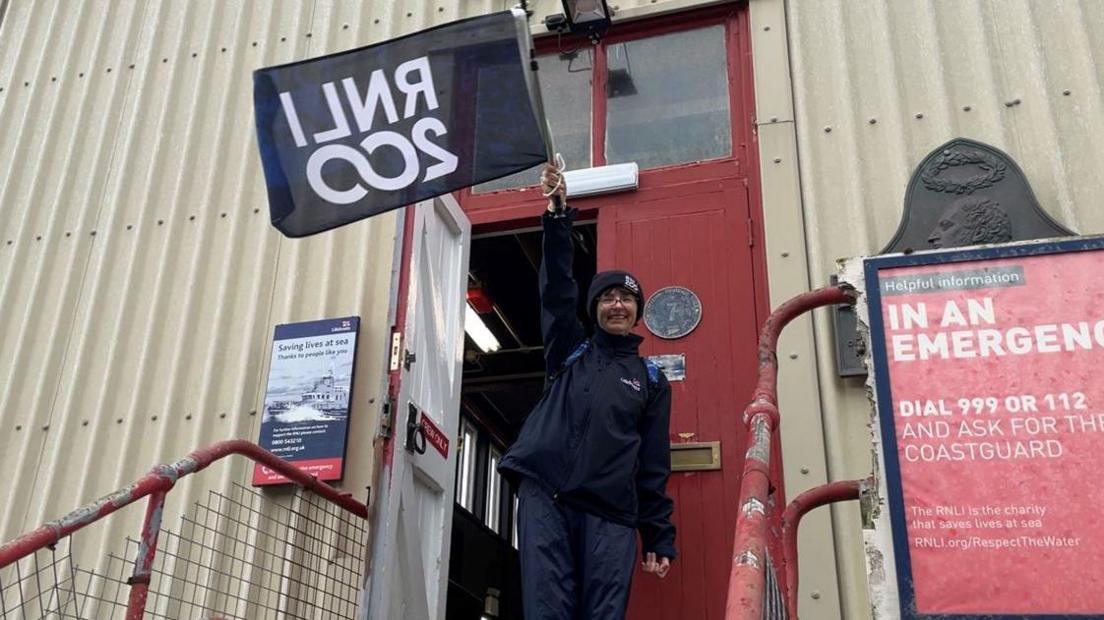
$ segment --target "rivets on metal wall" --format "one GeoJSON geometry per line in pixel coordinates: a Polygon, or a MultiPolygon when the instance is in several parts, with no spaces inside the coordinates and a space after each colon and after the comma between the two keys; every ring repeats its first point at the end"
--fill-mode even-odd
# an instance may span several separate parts
{"type": "Polygon", "coordinates": [[[169,58],[163,58],[162,61],[163,64],[168,63],[169,58]]]}
{"type": "Polygon", "coordinates": [[[225,419],[227,416],[227,414],[225,413],[220,413],[219,416],[220,419],[225,419]]]}
{"type": "Polygon", "coordinates": [[[107,67],[109,68],[106,68],[106,73],[110,73],[112,72],[112,68],[111,67],[107,67]]]}
{"type": "Polygon", "coordinates": [[[260,212],[260,209],[258,208],[254,208],[253,211],[254,214],[256,214],[260,212]]]}
{"type": "Polygon", "coordinates": [[[377,18],[373,20],[374,25],[375,24],[379,24],[381,19],[377,18]]]}
{"type": "Polygon", "coordinates": [[[342,27],[343,30],[347,30],[349,29],[349,25],[347,24],[343,24],[342,27]]]}
{"type": "Polygon", "coordinates": [[[23,83],[24,87],[28,87],[30,86],[30,82],[28,81],[26,81],[23,83]]]}
{"type": "Polygon", "coordinates": [[[55,82],[57,81],[57,77],[56,76],[52,76],[51,78],[51,82],[55,82]]]}
{"type": "Polygon", "coordinates": [[[65,237],[69,238],[73,234],[69,231],[68,230],[65,234],[65,237]]]}
{"type": "Polygon", "coordinates": [[[795,360],[798,359],[798,354],[796,353],[792,353],[788,356],[791,360],[795,360]]]}
{"type": "Polygon", "coordinates": [[[253,410],[248,414],[251,416],[255,416],[257,412],[255,411],[257,410],[253,410]]]}
{"type": "Polygon", "coordinates": [[[251,44],[252,47],[257,47],[258,45],[259,44],[255,41],[254,40],[251,44]]]}
{"type": "Polygon", "coordinates": [[[1071,95],[1071,91],[1068,89],[1064,90],[1063,90],[1062,94],[1065,96],[1067,96],[1071,95]]]}
{"type": "Polygon", "coordinates": [[[789,252],[782,252],[781,255],[782,258],[788,258],[790,254],[789,252]]]}
{"type": "Polygon", "coordinates": [[[48,424],[42,426],[42,430],[44,431],[48,431],[50,429],[50,425],[48,424]]]}
{"type": "Polygon", "coordinates": [[[825,133],[830,133],[832,130],[831,126],[825,126],[823,130],[824,130],[825,133]]]}
{"type": "Polygon", "coordinates": [[[185,420],[189,421],[193,418],[192,414],[188,414],[185,416],[185,420]]]}
{"type": "Polygon", "coordinates": [[[814,590],[810,595],[813,600],[819,600],[821,597],[820,591],[814,590]]]}
{"type": "Polygon", "coordinates": [[[413,15],[413,13],[411,12],[407,12],[406,15],[407,18],[411,18],[413,15]]]}
{"type": "Polygon", "coordinates": [[[97,232],[95,230],[91,230],[93,231],[90,231],[90,236],[96,236],[97,232]]]}
{"type": "Polygon", "coordinates": [[[444,7],[438,7],[438,12],[444,12],[444,7]]]}
{"type": "Polygon", "coordinates": [[[286,42],[286,36],[282,36],[281,38],[280,36],[280,42],[286,42]]]}
{"type": "Polygon", "coordinates": [[[82,422],[82,426],[86,427],[89,425],[89,421],[87,420],[83,420],[82,422]]]}
{"type": "Polygon", "coordinates": [[[877,119],[872,117],[868,121],[869,124],[873,125],[877,123],[877,119]]]}
{"type": "Polygon", "coordinates": [[[309,32],[305,34],[306,38],[312,38],[312,33],[309,32]]]}
{"type": "Polygon", "coordinates": [[[36,236],[35,239],[37,241],[41,241],[42,239],[42,237],[40,236],[36,236]]]}
{"type": "Polygon", "coordinates": [[[224,213],[220,213],[220,218],[225,218],[227,217],[227,213],[223,212],[224,213]]]}
{"type": "Polygon", "coordinates": [[[17,432],[22,430],[22,426],[20,425],[16,425],[15,427],[15,431],[17,431],[17,432]]]}
{"type": "Polygon", "coordinates": [[[972,109],[973,108],[969,105],[967,105],[962,108],[964,112],[970,112],[972,109]]]}
{"type": "Polygon", "coordinates": [[[127,224],[126,226],[126,230],[131,230],[133,229],[133,225],[131,224],[127,224]]]}
{"type": "Polygon", "coordinates": [[[191,55],[192,58],[196,58],[198,55],[198,53],[196,52],[192,52],[191,55]]]}
{"type": "Polygon", "coordinates": [[[190,215],[188,218],[189,221],[195,221],[196,217],[195,215],[190,215]]]}
{"type": "Polygon", "coordinates": [[[160,220],[160,219],[156,222],[158,226],[160,226],[164,224],[164,220],[160,220]]]}
{"type": "Polygon", "coordinates": [[[1021,104],[1021,100],[1017,98],[1017,99],[1010,100],[1005,102],[1004,106],[1010,108],[1012,107],[1021,104]]]}
{"type": "Polygon", "coordinates": [[[78,73],[78,78],[83,78],[85,74],[83,72],[79,72],[81,73],[78,73]]]}
{"type": "Polygon", "coordinates": [[[810,474],[810,469],[807,467],[802,466],[800,469],[801,474],[806,475],[810,474]]]}
{"type": "Polygon", "coordinates": [[[774,116],[773,116],[769,119],[771,123],[777,123],[778,121],[778,117],[774,116]]]}
{"type": "Polygon", "coordinates": [[[771,29],[772,28],[768,25],[769,26],[764,26],[763,29],[765,31],[770,31],[771,29]]]}
{"type": "Polygon", "coordinates": [[[782,161],[783,160],[779,157],[775,157],[772,161],[776,164],[780,164],[782,161]]]}
{"type": "Polygon", "coordinates": [[[13,241],[11,240],[7,240],[6,243],[6,245],[11,246],[13,243],[13,241]]]}
{"type": "Polygon", "coordinates": [[[156,415],[152,415],[151,417],[151,421],[156,421],[158,420],[158,416],[156,415]]]}
{"type": "Polygon", "coordinates": [[[914,115],[916,119],[920,120],[924,118],[924,114],[919,112],[914,115]]]}
{"type": "Polygon", "coordinates": [[[117,424],[122,424],[123,422],[123,418],[118,418],[116,421],[117,424]]]}
{"type": "Polygon", "coordinates": [[[136,65],[134,64],[130,64],[129,66],[128,64],[128,69],[132,70],[134,69],[136,65]]]}

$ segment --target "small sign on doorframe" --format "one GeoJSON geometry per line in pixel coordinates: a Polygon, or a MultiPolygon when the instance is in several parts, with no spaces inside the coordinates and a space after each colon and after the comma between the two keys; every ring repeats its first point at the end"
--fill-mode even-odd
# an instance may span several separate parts
{"type": "Polygon", "coordinates": [[[669,382],[684,381],[686,375],[685,354],[668,354],[649,356],[648,359],[654,362],[662,371],[667,378],[669,382]]]}

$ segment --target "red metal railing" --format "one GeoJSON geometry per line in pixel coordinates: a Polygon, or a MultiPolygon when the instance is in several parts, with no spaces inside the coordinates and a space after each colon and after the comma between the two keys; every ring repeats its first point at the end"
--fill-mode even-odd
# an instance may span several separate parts
{"type": "MultiPolygon", "coordinates": [[[[778,307],[768,318],[761,329],[758,350],[758,382],[751,401],[744,411],[744,422],[748,428],[748,448],[744,464],[741,489],[741,504],[736,526],[732,567],[730,573],[726,605],[726,620],[762,620],[766,601],[766,582],[769,524],[784,521],[778,513],[781,497],[773,498],[771,480],[772,460],[779,457],[772,453],[772,444],[779,429],[780,418],[777,395],[778,362],[776,353],[778,339],[784,327],[801,314],[823,306],[854,302],[855,292],[847,287],[831,286],[797,296],[778,307]]],[[[789,510],[791,535],[786,540],[782,569],[787,578],[781,585],[786,597],[786,607],[791,620],[796,620],[797,580],[796,547],[796,530],[801,515],[816,506],[831,501],[851,499],[851,483],[839,483],[828,491],[818,490],[811,496],[803,494],[789,510]]]]}
{"type": "Polygon", "coordinates": [[[126,619],[137,620],[144,616],[166,497],[179,479],[202,470],[215,461],[234,454],[242,455],[283,475],[290,480],[345,511],[363,519],[368,517],[368,508],[350,495],[322,482],[255,444],[244,440],[227,440],[195,451],[175,463],[156,466],[133,484],[78,509],[57,520],[45,524],[35,530],[0,546],[0,570],[40,550],[54,547],[59,541],[123,508],[148,496],[148,503],[133,571],[126,583],[130,586],[126,619]]]}
{"type": "Polygon", "coordinates": [[[803,516],[815,508],[836,502],[860,499],[863,492],[873,484],[870,478],[861,480],[840,481],[812,488],[798,496],[787,505],[782,517],[784,552],[784,562],[786,577],[786,609],[789,618],[797,619],[797,597],[799,577],[798,570],[798,544],[797,537],[799,524],[803,516]]]}

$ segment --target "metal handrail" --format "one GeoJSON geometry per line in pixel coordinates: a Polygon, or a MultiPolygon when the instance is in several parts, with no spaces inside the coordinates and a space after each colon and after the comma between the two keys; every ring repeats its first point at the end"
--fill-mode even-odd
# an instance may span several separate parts
{"type": "Polygon", "coordinates": [[[804,515],[814,509],[831,503],[858,500],[867,489],[871,488],[874,483],[872,477],[861,480],[838,481],[812,488],[799,495],[787,505],[782,518],[782,524],[787,595],[786,606],[788,617],[797,620],[799,571],[798,566],[798,543],[797,538],[799,525],[804,515]]]}
{"type": "MultiPolygon", "coordinates": [[[[778,339],[784,327],[801,314],[823,306],[855,303],[855,290],[845,286],[830,286],[796,296],[775,309],[764,323],[760,333],[758,349],[758,382],[751,401],[744,411],[743,420],[748,428],[748,445],[742,477],[740,508],[736,523],[732,566],[729,577],[725,616],[726,620],[761,620],[763,611],[768,523],[769,519],[767,512],[770,505],[771,443],[779,428],[780,418],[777,395],[778,364],[776,351],[778,339]]],[[[792,586],[784,583],[789,601],[792,586]]]]}
{"type": "Polygon", "coordinates": [[[144,614],[165,498],[179,479],[205,469],[213,462],[234,454],[242,455],[275,471],[341,508],[361,518],[368,518],[368,507],[351,496],[321,481],[254,443],[244,440],[225,440],[194,451],[186,457],[171,464],[157,465],[133,484],[101,498],[0,546],[0,570],[40,550],[52,547],[62,539],[149,495],[135,569],[128,582],[131,586],[126,616],[128,620],[140,620],[144,614]]]}

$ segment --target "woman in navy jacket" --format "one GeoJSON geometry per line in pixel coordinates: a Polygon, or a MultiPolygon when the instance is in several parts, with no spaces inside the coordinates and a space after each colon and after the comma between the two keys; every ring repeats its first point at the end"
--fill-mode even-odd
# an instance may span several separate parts
{"type": "MultiPolygon", "coordinates": [[[[677,553],[674,546],[673,505],[665,490],[670,471],[669,440],[670,390],[667,380],[652,363],[639,357],[638,348],[643,339],[631,332],[640,317],[644,296],[637,280],[625,271],[606,271],[595,275],[587,295],[589,317],[597,324],[589,340],[576,314],[578,288],[572,274],[573,251],[571,233],[575,209],[557,209],[551,202],[542,219],[544,232],[540,287],[547,377],[544,393],[526,421],[517,440],[502,459],[499,469],[518,490],[518,539],[526,620],[564,619],[623,619],[636,555],[636,529],[641,533],[643,571],[664,577],[677,553]]],[[[541,175],[545,193],[565,194],[561,173],[549,164],[541,175]]]]}

